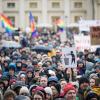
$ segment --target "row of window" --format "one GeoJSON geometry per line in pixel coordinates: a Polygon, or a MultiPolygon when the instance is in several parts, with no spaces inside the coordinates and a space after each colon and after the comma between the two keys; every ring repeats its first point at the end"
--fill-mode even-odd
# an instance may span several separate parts
{"type": "MultiPolygon", "coordinates": [[[[8,16],[8,18],[12,21],[12,25],[15,26],[15,16],[8,16]]],[[[51,20],[52,18],[52,22],[55,22],[58,18],[59,20],[60,16],[52,16],[51,20]]],[[[74,20],[75,22],[79,21],[80,17],[81,16],[74,16],[74,20]]],[[[35,22],[38,23],[38,16],[34,16],[35,22]]]]}
{"type": "MultiPolygon", "coordinates": [[[[36,2],[30,2],[29,5],[30,8],[38,8],[38,3],[36,2]]],[[[74,7],[77,8],[82,8],[83,5],[82,2],[74,2],[74,7]]],[[[52,2],[52,8],[60,8],[60,2],[52,2]]],[[[15,8],[16,4],[17,3],[13,3],[9,2],[11,3],[7,3],[7,8],[15,8]]]]}

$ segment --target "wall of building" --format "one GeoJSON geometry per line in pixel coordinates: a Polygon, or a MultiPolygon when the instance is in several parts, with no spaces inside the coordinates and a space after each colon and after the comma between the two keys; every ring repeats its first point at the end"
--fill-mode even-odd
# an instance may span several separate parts
{"type": "MultiPolygon", "coordinates": [[[[0,13],[3,13],[9,17],[13,19],[14,23],[15,26],[18,27],[24,28],[28,26],[29,26],[29,12],[32,11],[32,13],[36,21],[37,25],[40,24],[50,24],[50,25],[54,22],[52,22],[55,18],[62,17],[63,17],[65,22],[68,24],[76,22],[80,19],[80,17],[84,19],[92,19],[93,17],[93,11],[92,6],[93,8],[92,0],[0,0],[0,13]]],[[[100,10],[100,0],[94,0],[94,4],[95,10],[94,8],[95,14],[94,12],[95,19],[100,19],[100,13],[98,13],[100,10]]]]}

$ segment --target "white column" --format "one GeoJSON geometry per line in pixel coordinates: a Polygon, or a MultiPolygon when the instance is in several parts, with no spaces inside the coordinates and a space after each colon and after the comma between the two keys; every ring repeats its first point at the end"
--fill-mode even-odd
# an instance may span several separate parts
{"type": "Polygon", "coordinates": [[[99,1],[95,0],[94,1],[94,20],[100,19],[99,18],[99,12],[98,14],[99,10],[99,8],[100,4],[99,6],[97,2],[99,1]]]}
{"type": "Polygon", "coordinates": [[[25,1],[26,0],[19,0],[20,7],[19,8],[19,16],[20,20],[19,18],[19,24],[20,28],[23,28],[24,30],[25,26],[25,3],[24,5],[25,1]]]}
{"type": "Polygon", "coordinates": [[[64,15],[65,23],[66,25],[70,23],[70,4],[71,0],[64,0],[64,15]]]}
{"type": "Polygon", "coordinates": [[[47,24],[47,1],[49,0],[42,0],[42,24],[47,24]]]}
{"type": "Polygon", "coordinates": [[[0,0],[0,13],[4,12],[3,11],[2,7],[3,1],[4,0],[0,0]]]}
{"type": "MultiPolygon", "coordinates": [[[[0,14],[3,13],[2,4],[3,4],[3,0],[0,0],[0,14]]],[[[0,22],[0,32],[1,32],[4,31],[1,24],[1,20],[0,22]]],[[[1,34],[2,33],[0,33],[0,34],[1,34]]]]}
{"type": "Polygon", "coordinates": [[[93,11],[92,6],[92,0],[87,0],[85,1],[86,3],[84,7],[87,7],[85,8],[87,11],[87,16],[86,14],[87,19],[92,19],[92,9],[93,11]]]}

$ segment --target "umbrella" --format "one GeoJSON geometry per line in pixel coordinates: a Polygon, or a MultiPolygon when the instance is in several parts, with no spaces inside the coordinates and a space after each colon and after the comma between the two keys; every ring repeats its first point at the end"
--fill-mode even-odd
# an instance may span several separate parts
{"type": "Polygon", "coordinates": [[[7,41],[3,40],[2,43],[1,47],[12,48],[20,48],[21,46],[21,44],[17,42],[13,41],[7,41]]]}
{"type": "Polygon", "coordinates": [[[33,46],[32,49],[33,51],[40,52],[50,52],[52,49],[53,48],[49,46],[39,45],[37,46],[33,46]]]}

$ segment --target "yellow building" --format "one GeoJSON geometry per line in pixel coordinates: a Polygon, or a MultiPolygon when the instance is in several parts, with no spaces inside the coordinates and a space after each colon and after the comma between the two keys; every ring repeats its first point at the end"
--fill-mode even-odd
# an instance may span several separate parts
{"type": "Polygon", "coordinates": [[[29,11],[32,11],[32,13],[38,26],[42,26],[44,25],[51,26],[53,22],[56,18],[63,17],[66,23],[68,24],[76,22],[80,19],[81,16],[84,19],[100,19],[100,13],[98,13],[100,10],[100,0],[0,0],[0,13],[4,13],[6,15],[10,18],[15,26],[18,27],[24,28],[28,26],[29,24],[29,11]]]}

